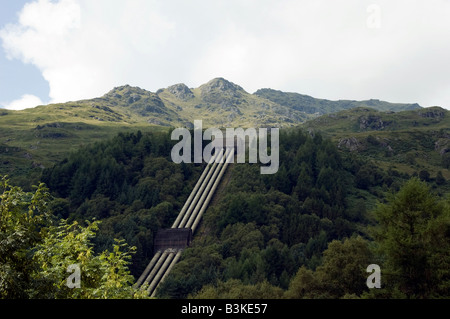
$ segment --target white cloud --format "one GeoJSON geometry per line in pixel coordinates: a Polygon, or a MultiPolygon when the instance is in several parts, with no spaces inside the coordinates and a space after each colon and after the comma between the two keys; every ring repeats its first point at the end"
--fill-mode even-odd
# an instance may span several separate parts
{"type": "Polygon", "coordinates": [[[377,98],[395,102],[418,102],[424,106],[439,105],[450,108],[449,77],[450,65],[447,61],[450,54],[450,2],[443,0],[373,0],[317,1],[297,0],[226,0],[161,1],[133,0],[128,1],[106,0],[38,0],[25,5],[18,22],[0,31],[4,48],[9,56],[37,66],[49,84],[52,103],[100,96],[115,86],[128,83],[152,90],[181,82],[193,87],[204,83],[214,77],[222,76],[242,86],[250,92],[265,87],[308,94],[318,97],[333,99],[360,99],[377,98]],[[380,28],[368,29],[367,20],[370,14],[367,10],[373,3],[381,9],[380,28]]]}
{"type": "Polygon", "coordinates": [[[24,94],[20,99],[5,104],[4,108],[6,109],[13,110],[21,110],[29,108],[33,108],[39,105],[43,105],[44,104],[40,99],[39,97],[32,95],[28,94],[24,94]]]}
{"type": "Polygon", "coordinates": [[[9,25],[1,31],[0,35],[3,40],[3,45],[9,56],[37,66],[50,86],[50,97],[52,102],[61,102],[98,96],[107,92],[115,85],[120,85],[129,82],[146,82],[141,80],[149,77],[158,78],[157,74],[152,74],[151,69],[159,64],[158,57],[155,53],[164,43],[167,33],[173,26],[151,10],[150,2],[141,0],[131,1],[89,1],[61,0],[57,2],[46,0],[40,0],[27,4],[22,11],[18,24],[9,25]]]}
{"type": "Polygon", "coordinates": [[[197,65],[197,79],[208,78],[217,70],[253,90],[270,86],[274,88],[293,91],[331,99],[361,99],[378,98],[396,102],[418,102],[425,106],[440,104],[450,108],[450,93],[443,90],[450,85],[450,64],[446,62],[450,52],[450,43],[442,39],[450,39],[450,22],[447,18],[450,14],[450,2],[434,1],[378,1],[381,12],[381,28],[371,29],[367,27],[369,2],[351,1],[283,1],[273,4],[262,13],[256,11],[255,15],[264,20],[255,26],[244,20],[235,21],[216,38],[215,42],[203,54],[197,65]]]}

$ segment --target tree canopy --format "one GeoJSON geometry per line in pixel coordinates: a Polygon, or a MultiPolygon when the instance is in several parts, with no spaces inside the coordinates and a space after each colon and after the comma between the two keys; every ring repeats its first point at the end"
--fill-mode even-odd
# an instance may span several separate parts
{"type": "Polygon", "coordinates": [[[134,279],[129,270],[130,258],[135,249],[122,241],[118,240],[111,251],[104,251],[99,254],[94,253],[92,240],[96,235],[100,221],[88,222],[85,227],[75,222],[71,223],[53,218],[48,206],[51,196],[44,184],[40,184],[34,192],[23,192],[21,188],[10,186],[7,179],[3,177],[2,184],[2,194],[0,198],[0,298],[81,298],[85,299],[100,298],[130,298],[145,297],[142,293],[135,291],[132,286],[134,279]],[[71,287],[67,284],[71,267],[79,268],[80,274],[80,287],[71,287]]]}

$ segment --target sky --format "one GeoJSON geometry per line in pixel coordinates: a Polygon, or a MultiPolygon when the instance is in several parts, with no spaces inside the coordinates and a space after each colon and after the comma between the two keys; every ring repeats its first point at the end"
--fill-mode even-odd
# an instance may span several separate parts
{"type": "Polygon", "coordinates": [[[197,87],[216,77],[222,77],[241,86],[250,94],[261,88],[271,88],[287,92],[294,92],[332,100],[346,99],[355,100],[377,99],[400,103],[418,103],[424,107],[439,105],[450,110],[450,0],[155,0],[0,0],[0,108],[23,109],[42,104],[63,102],[100,97],[114,87],[127,84],[140,87],[153,92],[177,83],[184,83],[190,87],[197,87]]]}

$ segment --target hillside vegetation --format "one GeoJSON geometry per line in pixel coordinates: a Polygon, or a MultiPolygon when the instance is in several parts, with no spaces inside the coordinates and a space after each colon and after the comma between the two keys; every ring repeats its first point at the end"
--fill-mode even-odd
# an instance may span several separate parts
{"type": "Polygon", "coordinates": [[[164,127],[193,127],[193,120],[202,119],[204,127],[288,127],[297,125],[322,114],[336,112],[344,108],[369,105],[380,110],[398,111],[403,109],[420,108],[417,104],[404,104],[400,105],[379,101],[375,103],[351,101],[327,101],[296,94],[264,89],[251,94],[239,86],[222,78],[216,78],[196,88],[189,88],[184,84],[176,84],[154,93],[140,88],[127,85],[114,88],[101,97],[85,100],[41,106],[21,111],[0,110],[0,174],[9,175],[12,182],[27,188],[31,182],[37,183],[42,169],[50,167],[65,157],[68,152],[76,150],[80,147],[115,136],[119,132],[145,131],[150,130],[157,131],[164,127]]]}
{"type": "Polygon", "coordinates": [[[324,99],[318,99],[310,96],[297,93],[282,92],[282,91],[270,89],[259,89],[254,94],[260,97],[265,98],[281,105],[310,114],[319,115],[327,114],[349,109],[365,107],[381,111],[400,111],[418,109],[422,107],[416,103],[412,104],[396,103],[391,103],[374,99],[365,101],[345,100],[332,101],[324,99]]]}
{"type": "MultiPolygon", "coordinates": [[[[327,138],[296,129],[282,130],[279,173],[272,175],[260,175],[258,165],[244,164],[231,165],[229,182],[222,186],[221,194],[207,211],[191,246],[184,251],[181,259],[159,289],[157,296],[167,298],[397,298],[424,298],[445,297],[449,286],[448,257],[450,219],[448,203],[437,197],[438,193],[429,189],[439,184],[438,179],[427,183],[406,174],[393,174],[352,153],[343,153],[327,138]],[[384,289],[379,291],[368,290],[365,284],[367,265],[378,263],[387,273],[384,289]],[[411,256],[415,257],[407,264],[401,261],[411,256]],[[413,283],[419,280],[421,286],[416,288],[413,283]],[[375,205],[377,200],[384,202],[380,207],[375,205]],[[399,240],[407,240],[402,244],[395,246],[399,240]],[[398,192],[395,197],[388,194],[398,192]]],[[[34,239],[43,255],[36,255],[38,264],[30,263],[30,267],[45,267],[35,275],[46,274],[47,256],[60,256],[77,243],[70,239],[77,234],[90,233],[89,256],[108,256],[107,251],[116,251],[111,260],[131,257],[129,266],[120,270],[124,275],[121,285],[131,288],[131,284],[143,270],[153,253],[153,236],[158,229],[168,227],[173,221],[199,175],[203,165],[176,165],[169,160],[171,145],[168,132],[138,133],[120,133],[112,139],[82,148],[51,168],[45,170],[42,178],[49,188],[54,200],[45,200],[45,205],[31,204],[37,215],[44,214],[61,223],[59,227],[41,234],[49,237],[34,239]],[[122,253],[115,239],[132,245],[136,253],[122,253]],[[88,227],[94,219],[102,222],[93,229],[88,227]],[[56,245],[60,240],[68,241],[67,245],[56,245]],[[83,225],[79,231],[72,225],[83,225]]],[[[69,292],[64,286],[54,286],[27,286],[29,296],[44,296],[48,290],[63,295],[69,292]]],[[[52,257],[54,282],[63,282],[65,274],[63,266],[52,257]]],[[[12,208],[9,188],[5,185],[2,200],[2,214],[8,214],[12,208]]],[[[22,264],[37,250],[20,241],[22,264]]],[[[96,289],[122,297],[134,295],[131,289],[124,295],[116,290],[108,291],[107,284],[100,281],[96,289]]],[[[10,265],[17,257],[12,246],[11,259],[1,260],[1,266],[10,265]]],[[[24,236],[9,227],[2,236],[24,236]]],[[[17,206],[12,215],[17,216],[28,206],[17,206]]],[[[86,271],[92,271],[90,264],[86,264],[86,271]]]]}
{"type": "Polygon", "coordinates": [[[450,112],[438,107],[422,108],[416,104],[393,104],[376,100],[362,101],[329,101],[298,94],[265,89],[250,94],[234,83],[218,78],[196,88],[177,84],[153,93],[136,87],[120,86],[95,99],[42,106],[22,111],[0,110],[0,175],[10,176],[2,182],[0,236],[2,253],[0,259],[0,295],[26,298],[50,298],[54,296],[80,298],[116,297],[120,298],[143,297],[133,291],[132,285],[152,257],[154,235],[159,229],[170,227],[204,168],[204,164],[174,164],[169,156],[174,145],[169,135],[174,127],[192,127],[193,120],[202,118],[204,127],[280,127],[280,167],[275,175],[260,175],[259,165],[235,164],[230,166],[192,242],[156,293],[161,298],[448,298],[449,281],[450,211],[447,197],[450,192],[450,112]],[[93,275],[88,287],[77,295],[63,286],[68,261],[81,263],[88,274],[100,264],[103,275],[93,275]],[[368,290],[366,266],[373,263],[381,265],[383,276],[383,290],[368,290]]]}
{"type": "Polygon", "coordinates": [[[450,179],[450,112],[439,107],[431,107],[422,109],[398,112],[382,112],[366,108],[358,108],[325,115],[319,118],[306,122],[301,126],[311,132],[319,132],[331,138],[341,151],[346,152],[372,160],[378,166],[387,170],[394,170],[412,175],[422,174],[421,178],[428,181],[441,175],[446,179],[450,179]]]}

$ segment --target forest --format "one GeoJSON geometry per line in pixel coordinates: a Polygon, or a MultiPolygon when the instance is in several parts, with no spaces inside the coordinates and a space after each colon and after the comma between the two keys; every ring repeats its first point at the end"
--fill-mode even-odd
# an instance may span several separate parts
{"type": "MultiPolygon", "coordinates": [[[[448,199],[436,195],[435,186],[447,183],[443,178],[434,179],[424,173],[413,176],[388,168],[382,168],[356,153],[342,152],[327,138],[295,128],[280,130],[280,166],[277,175],[260,175],[259,165],[233,164],[207,212],[191,246],[184,251],[181,259],[158,290],[157,298],[448,298],[450,285],[450,207],[448,199]],[[368,289],[366,267],[371,264],[379,264],[382,271],[383,289],[368,289]]],[[[170,227],[202,171],[204,164],[174,164],[169,157],[173,144],[169,132],[139,132],[121,133],[109,140],[83,147],[56,165],[43,171],[42,184],[35,193],[26,193],[4,181],[1,213],[4,219],[29,211],[37,218],[36,223],[18,217],[16,224],[25,224],[29,234],[16,234],[13,228],[1,225],[2,241],[11,236],[29,236],[29,241],[17,241],[18,249],[12,246],[1,256],[2,278],[7,278],[5,268],[21,262],[30,276],[16,281],[12,271],[8,282],[24,282],[21,287],[1,287],[1,296],[16,295],[32,298],[38,296],[65,296],[72,293],[61,287],[59,276],[66,276],[62,263],[46,259],[76,244],[73,237],[83,238],[85,246],[77,248],[82,256],[86,256],[85,271],[89,272],[96,265],[111,275],[91,280],[92,290],[72,297],[102,296],[143,297],[134,294],[131,287],[153,255],[153,239],[158,229],[170,227]],[[10,196],[22,196],[22,205],[8,204],[10,196]],[[109,286],[115,280],[120,282],[121,294],[109,286]],[[40,196],[46,197],[44,206],[38,206],[40,196]],[[44,283],[37,285],[36,277],[44,283]],[[55,243],[67,242],[66,246],[55,243]]]]}

